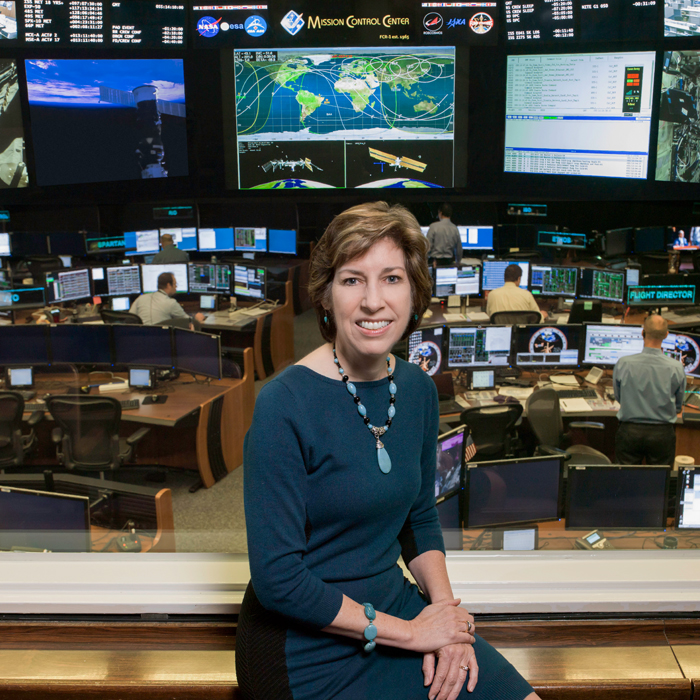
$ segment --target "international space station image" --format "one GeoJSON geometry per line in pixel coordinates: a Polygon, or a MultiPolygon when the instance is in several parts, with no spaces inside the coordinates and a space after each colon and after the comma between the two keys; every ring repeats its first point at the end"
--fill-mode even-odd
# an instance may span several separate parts
{"type": "Polygon", "coordinates": [[[425,171],[427,164],[421,162],[407,157],[400,157],[369,147],[369,152],[370,156],[382,162],[387,163],[395,169],[400,168],[407,168],[421,173],[425,171]]]}
{"type": "Polygon", "coordinates": [[[161,114],[163,113],[182,118],[186,118],[186,108],[185,104],[158,99],[158,88],[154,85],[145,84],[137,87],[130,91],[121,90],[104,86],[99,86],[99,100],[103,102],[136,108],[136,121],[139,134],[139,140],[136,151],[142,179],[163,178],[169,176],[165,164],[165,153],[161,130],[162,125],[161,114]]]}
{"type": "Polygon", "coordinates": [[[17,63],[13,60],[1,60],[0,65],[0,187],[19,188],[28,186],[28,177],[25,159],[25,152],[24,139],[19,104],[17,63]]]}
{"type": "Polygon", "coordinates": [[[279,168],[290,168],[293,173],[297,167],[301,168],[305,167],[312,172],[316,169],[322,172],[322,168],[312,163],[309,158],[301,158],[297,160],[274,159],[267,162],[261,166],[265,174],[271,170],[274,172],[279,168]]]}

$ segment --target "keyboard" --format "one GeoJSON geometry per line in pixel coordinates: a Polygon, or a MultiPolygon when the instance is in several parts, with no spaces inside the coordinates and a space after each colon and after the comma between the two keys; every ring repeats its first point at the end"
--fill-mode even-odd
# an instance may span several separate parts
{"type": "Polygon", "coordinates": [[[35,402],[25,402],[24,407],[24,411],[32,413],[40,411],[46,411],[46,403],[43,401],[37,401],[35,402]]]}
{"type": "Polygon", "coordinates": [[[36,395],[35,391],[26,390],[22,390],[17,392],[21,395],[25,402],[30,400],[31,399],[36,395]]]}
{"type": "Polygon", "coordinates": [[[598,392],[594,389],[583,388],[585,389],[573,389],[557,390],[557,394],[560,399],[572,399],[576,398],[591,399],[598,398],[598,392]]]}
{"type": "Polygon", "coordinates": [[[140,408],[140,403],[139,399],[126,399],[120,401],[121,406],[122,410],[132,410],[140,408]]]}

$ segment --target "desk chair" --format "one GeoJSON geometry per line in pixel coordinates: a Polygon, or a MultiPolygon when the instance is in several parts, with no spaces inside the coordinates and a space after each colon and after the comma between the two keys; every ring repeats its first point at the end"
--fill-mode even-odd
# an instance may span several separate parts
{"type": "MultiPolygon", "coordinates": [[[[568,464],[611,464],[610,459],[599,451],[585,445],[571,445],[571,435],[564,430],[559,398],[557,391],[550,388],[536,390],[528,398],[526,404],[527,416],[533,431],[539,443],[535,453],[542,455],[563,455],[568,464]]],[[[604,429],[604,423],[584,421],[577,421],[569,423],[569,428],[581,428],[604,429]]]]}
{"type": "Polygon", "coordinates": [[[539,324],[542,318],[540,312],[528,311],[503,311],[493,313],[490,317],[491,324],[512,325],[521,324],[526,325],[539,324]]]}
{"type": "Polygon", "coordinates": [[[30,429],[29,434],[22,434],[22,419],[25,403],[23,397],[17,392],[4,391],[0,393],[0,473],[7,468],[21,467],[24,463],[26,455],[37,446],[37,442],[34,427],[43,417],[43,410],[33,413],[27,423],[30,429]]]}
{"type": "Polygon", "coordinates": [[[150,432],[149,428],[142,427],[126,439],[118,437],[121,418],[121,403],[115,398],[104,396],[74,395],[54,395],[46,399],[47,408],[58,426],[52,432],[52,440],[56,446],[58,462],[67,469],[91,472],[100,472],[102,477],[105,470],[115,471],[133,457],[135,444],[150,432]]]}
{"type": "Polygon", "coordinates": [[[512,455],[517,439],[515,427],[523,412],[522,403],[499,406],[483,406],[466,409],[460,414],[460,422],[468,427],[475,444],[477,451],[472,461],[486,461],[502,459],[512,455]]]}
{"type": "Polygon", "coordinates": [[[568,321],[569,324],[590,323],[598,323],[602,322],[602,318],[603,312],[601,300],[587,300],[577,299],[573,302],[568,321]],[[590,304],[588,310],[585,306],[590,304]]]}
{"type": "Polygon", "coordinates": [[[100,316],[105,324],[116,324],[114,323],[137,325],[143,325],[143,321],[138,315],[123,311],[116,311],[108,309],[100,309],[100,316]]]}

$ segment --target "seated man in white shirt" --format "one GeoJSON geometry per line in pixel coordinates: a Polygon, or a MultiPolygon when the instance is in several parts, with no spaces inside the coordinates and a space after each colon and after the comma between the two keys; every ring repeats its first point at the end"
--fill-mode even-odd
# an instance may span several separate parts
{"type": "Polygon", "coordinates": [[[531,292],[519,287],[522,275],[522,268],[516,264],[512,264],[505,268],[504,277],[504,286],[490,291],[487,298],[486,313],[490,316],[495,313],[506,311],[533,311],[541,314],[541,320],[547,319],[547,313],[539,308],[531,292]]]}
{"type": "Polygon", "coordinates": [[[138,315],[145,325],[171,325],[198,330],[199,324],[203,323],[205,318],[202,313],[197,313],[193,317],[187,314],[182,307],[173,297],[177,288],[177,281],[175,275],[170,272],[163,272],[158,277],[157,283],[158,289],[155,293],[142,294],[134,302],[129,312],[138,315]]]}

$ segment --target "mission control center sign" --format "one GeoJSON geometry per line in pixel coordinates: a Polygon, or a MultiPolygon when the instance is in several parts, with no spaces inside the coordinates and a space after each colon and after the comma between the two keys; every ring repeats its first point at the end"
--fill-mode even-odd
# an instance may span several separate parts
{"type": "Polygon", "coordinates": [[[445,46],[476,45],[495,45],[498,40],[498,7],[496,2],[438,2],[408,3],[403,0],[377,0],[351,3],[352,11],[348,11],[348,5],[339,8],[327,0],[286,0],[277,3],[249,5],[193,5],[193,17],[196,27],[194,44],[199,48],[258,48],[263,49],[301,47],[358,47],[390,45],[445,46]]]}

